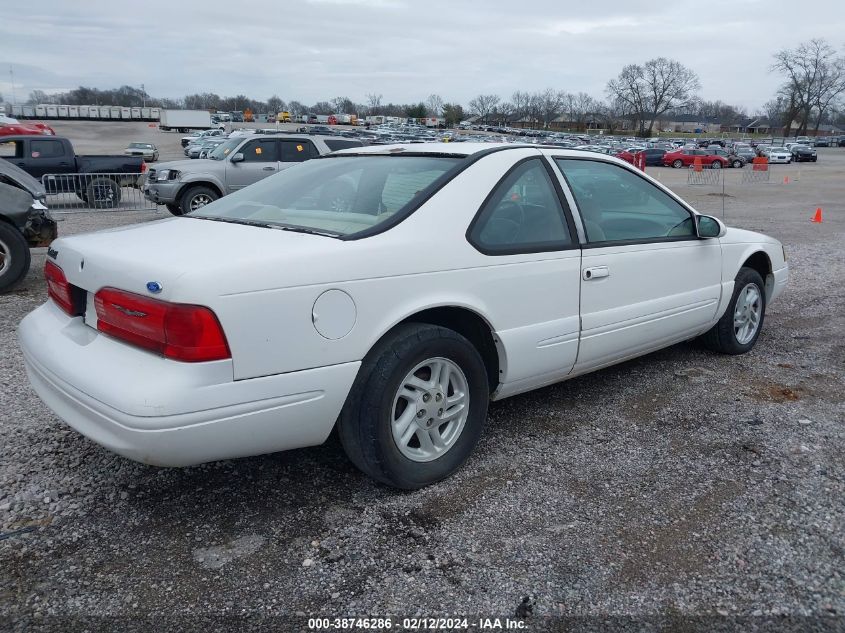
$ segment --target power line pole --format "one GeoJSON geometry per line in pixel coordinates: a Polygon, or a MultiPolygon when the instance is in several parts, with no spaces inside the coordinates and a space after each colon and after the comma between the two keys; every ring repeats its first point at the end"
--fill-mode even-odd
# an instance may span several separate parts
{"type": "Polygon", "coordinates": [[[14,80],[14,75],[12,66],[10,64],[9,71],[11,84],[12,98],[13,105],[16,105],[15,87],[14,80]]]}

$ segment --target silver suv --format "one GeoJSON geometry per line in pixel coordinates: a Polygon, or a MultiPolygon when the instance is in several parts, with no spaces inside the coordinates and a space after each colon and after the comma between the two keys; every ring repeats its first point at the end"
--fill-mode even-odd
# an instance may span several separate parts
{"type": "Polygon", "coordinates": [[[143,189],[146,198],[158,204],[164,204],[173,215],[182,215],[195,210],[229,193],[247,186],[300,162],[337,150],[364,145],[361,141],[342,137],[277,134],[256,134],[245,137],[230,138],[210,152],[207,159],[177,161],[162,163],[149,170],[143,189]]]}

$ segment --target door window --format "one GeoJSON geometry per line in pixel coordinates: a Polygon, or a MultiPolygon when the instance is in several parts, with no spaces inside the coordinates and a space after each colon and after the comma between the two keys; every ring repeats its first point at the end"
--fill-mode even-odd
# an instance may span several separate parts
{"type": "Polygon", "coordinates": [[[499,184],[485,203],[470,228],[468,236],[471,243],[480,251],[487,254],[505,254],[561,250],[573,245],[559,198],[543,161],[539,158],[528,160],[517,165],[499,184]]]}
{"type": "Polygon", "coordinates": [[[62,157],[64,154],[62,143],[60,141],[50,140],[33,140],[30,144],[31,158],[55,158],[62,157]]]}
{"type": "Polygon", "coordinates": [[[276,141],[273,139],[263,139],[261,140],[253,140],[246,144],[240,151],[244,156],[244,162],[278,162],[276,141]]]}
{"type": "Polygon", "coordinates": [[[618,165],[592,160],[556,159],[573,193],[584,224],[588,243],[597,243],[639,241],[657,241],[684,238],[694,238],[696,234],[691,212],[666,193],[645,179],[618,165]]]}
{"type": "Polygon", "coordinates": [[[308,160],[317,156],[318,154],[312,143],[304,140],[280,140],[281,152],[281,162],[302,162],[308,160]]]}

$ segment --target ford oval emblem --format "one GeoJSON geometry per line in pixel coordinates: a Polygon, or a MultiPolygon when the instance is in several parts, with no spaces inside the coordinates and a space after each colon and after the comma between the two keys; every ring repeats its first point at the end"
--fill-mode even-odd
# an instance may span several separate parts
{"type": "Polygon", "coordinates": [[[162,286],[159,282],[155,281],[147,282],[146,287],[149,292],[156,294],[160,293],[162,290],[162,286]]]}

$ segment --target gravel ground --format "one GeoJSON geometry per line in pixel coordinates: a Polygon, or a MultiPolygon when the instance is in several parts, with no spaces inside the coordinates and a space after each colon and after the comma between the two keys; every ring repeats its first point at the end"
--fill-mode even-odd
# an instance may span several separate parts
{"type": "MultiPolygon", "coordinates": [[[[725,215],[731,225],[765,231],[785,242],[791,269],[790,288],[767,312],[764,330],[753,353],[738,357],[716,356],[689,342],[622,365],[491,405],[485,436],[470,462],[452,479],[418,492],[402,493],[376,485],[353,469],[334,440],[321,447],[181,469],[161,469],[139,465],[105,451],[60,422],[29,389],[14,332],[21,318],[44,300],[43,249],[34,253],[33,270],[23,286],[0,303],[0,630],[195,630],[223,624],[280,631],[309,629],[305,616],[467,616],[476,628],[479,616],[523,616],[528,631],[566,626],[581,630],[845,630],[845,434],[845,256],[845,150],[821,150],[818,165],[776,167],[771,185],[740,186],[741,172],[728,170],[726,190],[686,185],[686,173],[668,169],[651,170],[702,211],[725,215]],[[809,221],[819,205],[826,215],[822,226],[809,221]]],[[[62,215],[62,235],[153,219],[164,213],[104,213],[62,215]]]]}

